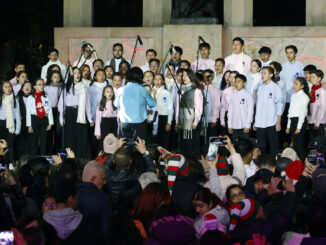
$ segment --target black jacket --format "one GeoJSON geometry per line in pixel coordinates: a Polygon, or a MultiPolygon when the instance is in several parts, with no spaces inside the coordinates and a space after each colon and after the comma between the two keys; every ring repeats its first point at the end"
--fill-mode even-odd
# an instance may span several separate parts
{"type": "Polygon", "coordinates": [[[268,220],[262,219],[254,220],[246,222],[239,222],[235,229],[233,230],[231,235],[233,240],[237,242],[244,242],[248,240],[252,240],[252,234],[258,233],[266,236],[267,242],[274,244],[281,244],[280,241],[282,234],[287,231],[291,223],[295,210],[296,203],[295,202],[295,192],[289,192],[285,194],[285,195],[276,213],[268,220]]]}
{"type": "Polygon", "coordinates": [[[110,220],[112,215],[112,210],[111,203],[108,196],[102,191],[98,190],[94,184],[87,182],[83,182],[78,184],[78,210],[86,217],[96,230],[97,230],[101,233],[103,237],[106,237],[110,220]]]}
{"type": "Polygon", "coordinates": [[[142,173],[155,170],[154,165],[149,155],[145,155],[138,159],[134,159],[129,169],[116,169],[112,162],[106,165],[108,166],[106,174],[106,181],[107,189],[109,194],[113,209],[114,211],[117,207],[118,203],[118,196],[120,191],[126,182],[132,180],[138,180],[138,179],[142,173]]]}

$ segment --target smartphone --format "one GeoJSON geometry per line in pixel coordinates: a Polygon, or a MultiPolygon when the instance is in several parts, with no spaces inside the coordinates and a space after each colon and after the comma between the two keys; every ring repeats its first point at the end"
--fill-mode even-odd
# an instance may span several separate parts
{"type": "Polygon", "coordinates": [[[4,166],[1,162],[0,165],[0,172],[4,172],[5,170],[5,164],[4,166]]]}
{"type": "Polygon", "coordinates": [[[60,149],[57,149],[56,152],[58,154],[62,157],[67,157],[68,155],[66,151],[67,150],[62,149],[64,150],[60,149]]]}
{"type": "Polygon", "coordinates": [[[309,162],[314,165],[315,165],[319,164],[317,162],[317,149],[315,147],[311,147],[310,149],[309,147],[309,153],[307,157],[309,162]]]}
{"type": "Polygon", "coordinates": [[[9,231],[1,231],[0,234],[0,244],[3,245],[14,245],[14,235],[12,231],[8,230],[9,231]]]}
{"type": "Polygon", "coordinates": [[[53,158],[51,157],[53,156],[45,156],[46,160],[52,165],[54,162],[53,158]]]}
{"type": "Polygon", "coordinates": [[[215,142],[216,143],[219,145],[226,145],[226,140],[228,140],[224,137],[218,136],[219,137],[215,136],[213,137],[209,137],[209,143],[215,142]]]}

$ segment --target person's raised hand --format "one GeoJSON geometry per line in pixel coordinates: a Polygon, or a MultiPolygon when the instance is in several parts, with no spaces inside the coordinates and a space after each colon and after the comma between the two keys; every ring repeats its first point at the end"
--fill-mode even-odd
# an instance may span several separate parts
{"type": "Polygon", "coordinates": [[[11,185],[16,185],[17,183],[15,179],[12,175],[7,164],[5,164],[5,171],[0,174],[0,176],[4,177],[9,183],[11,185]]]}
{"type": "Polygon", "coordinates": [[[269,184],[267,189],[268,196],[269,194],[270,196],[275,194],[280,193],[283,191],[279,189],[278,188],[278,184],[283,180],[280,178],[276,177],[272,177],[271,180],[270,186],[269,184]]]}
{"type": "Polygon", "coordinates": [[[294,184],[292,179],[287,179],[289,180],[283,181],[283,186],[286,192],[295,192],[295,189],[294,184]]]}
{"type": "Polygon", "coordinates": [[[62,159],[59,153],[56,155],[52,155],[53,163],[54,166],[58,165],[62,163],[62,159]]]}
{"type": "Polygon", "coordinates": [[[71,159],[75,158],[75,153],[73,152],[74,151],[69,148],[66,148],[67,156],[67,158],[73,158],[71,159]]]}
{"type": "Polygon", "coordinates": [[[213,160],[208,160],[208,157],[206,157],[206,161],[210,169],[216,169],[216,166],[218,157],[216,156],[217,157],[213,160]]]}
{"type": "Polygon", "coordinates": [[[135,147],[138,151],[139,153],[143,155],[146,151],[147,150],[145,144],[145,140],[141,139],[138,137],[136,138],[139,139],[135,141],[135,147]]]}
{"type": "Polygon", "coordinates": [[[227,148],[231,155],[235,153],[236,153],[235,149],[230,138],[226,135],[224,136],[226,139],[224,142],[227,144],[223,145],[220,146],[225,146],[223,147],[227,148]]]}

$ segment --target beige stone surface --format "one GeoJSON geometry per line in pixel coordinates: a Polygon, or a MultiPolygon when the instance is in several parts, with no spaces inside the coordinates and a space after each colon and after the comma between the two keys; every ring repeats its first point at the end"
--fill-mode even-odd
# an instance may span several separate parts
{"type": "Polygon", "coordinates": [[[225,0],[224,3],[224,26],[227,27],[234,27],[249,26],[253,26],[253,0],[225,0]]]}
{"type": "Polygon", "coordinates": [[[64,27],[91,27],[93,24],[93,0],[64,0],[64,27]]]}
{"type": "Polygon", "coordinates": [[[104,62],[108,59],[112,57],[111,52],[113,43],[120,42],[123,44],[125,52],[125,57],[130,60],[132,55],[133,49],[137,35],[140,35],[143,41],[143,46],[138,45],[136,57],[134,63],[134,65],[140,66],[145,64],[145,53],[148,48],[154,48],[158,53],[158,58],[161,58],[162,48],[162,38],[163,28],[159,27],[153,28],[146,28],[141,27],[137,28],[55,28],[55,47],[60,51],[60,59],[65,65],[69,56],[69,61],[72,62],[77,59],[78,59],[80,54],[82,41],[86,41],[92,44],[98,52],[98,56],[104,60],[104,62]]]}
{"type": "Polygon", "coordinates": [[[172,0],[143,0],[143,26],[146,27],[161,27],[166,24],[170,24],[171,15],[172,11],[172,0]]]}
{"type": "Polygon", "coordinates": [[[232,53],[232,39],[237,36],[242,37],[245,41],[245,52],[252,57],[258,57],[258,51],[261,46],[268,46],[272,48],[272,59],[282,63],[286,61],[285,51],[284,50],[285,46],[292,44],[296,45],[298,49],[298,60],[302,61],[305,64],[313,64],[326,71],[326,27],[250,27],[236,28],[225,28],[225,55],[228,55],[232,53]]]}
{"type": "Polygon", "coordinates": [[[223,25],[165,25],[163,31],[163,43],[164,53],[168,48],[170,42],[175,46],[180,46],[183,50],[183,59],[186,59],[192,62],[196,60],[196,51],[198,47],[198,36],[201,36],[204,40],[210,44],[211,48],[211,53],[210,58],[215,59],[223,56],[223,25]]]}
{"type": "Polygon", "coordinates": [[[306,0],[306,25],[309,26],[321,26],[326,25],[326,0],[306,0]]]}

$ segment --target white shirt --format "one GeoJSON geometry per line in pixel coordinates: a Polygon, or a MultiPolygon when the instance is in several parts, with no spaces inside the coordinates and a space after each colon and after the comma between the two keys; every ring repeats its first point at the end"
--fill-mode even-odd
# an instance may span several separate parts
{"type": "Polygon", "coordinates": [[[146,64],[140,67],[142,70],[144,74],[145,72],[150,70],[149,65],[149,64],[147,61],[146,64]]]}
{"type": "MultiPolygon", "coordinates": [[[[35,98],[31,95],[27,98],[26,107],[26,126],[28,127],[32,126],[31,123],[31,116],[33,115],[37,115],[35,103],[35,98]]],[[[44,107],[45,113],[48,118],[49,124],[49,125],[53,125],[53,117],[51,103],[49,98],[47,97],[42,96],[41,98],[43,107],[44,107]]]]}
{"type": "Polygon", "coordinates": [[[264,63],[262,60],[260,60],[262,65],[262,69],[264,67],[270,66],[270,64],[272,61],[273,60],[268,60],[268,61],[264,63]]]}
{"type": "Polygon", "coordinates": [[[61,74],[63,79],[64,79],[66,73],[66,69],[65,65],[63,65],[58,59],[56,62],[52,62],[50,59],[49,62],[45,65],[42,67],[41,73],[41,77],[46,83],[47,72],[48,68],[52,65],[54,65],[54,64],[59,66],[61,70],[61,74]]]}
{"type": "Polygon", "coordinates": [[[246,180],[252,176],[255,175],[256,171],[257,171],[257,167],[253,161],[253,160],[249,163],[251,164],[244,164],[244,165],[246,172],[246,180]]]}
{"type": "Polygon", "coordinates": [[[172,120],[173,114],[173,105],[172,94],[162,86],[161,87],[157,89],[156,97],[157,105],[157,110],[159,115],[164,115],[168,116],[168,122],[170,125],[172,120]]]}
{"type": "Polygon", "coordinates": [[[302,91],[304,90],[301,90],[295,93],[291,96],[290,105],[288,113],[288,117],[287,128],[290,128],[291,122],[291,118],[296,117],[298,117],[298,122],[297,129],[301,129],[305,119],[307,117],[309,100],[310,100],[308,96],[302,91]]]}
{"type": "MultiPolygon", "coordinates": [[[[119,72],[119,66],[122,60],[122,58],[118,59],[114,58],[112,59],[115,59],[115,72],[119,72]]],[[[111,59],[109,60],[105,63],[105,66],[109,66],[111,61],[111,59]]],[[[126,59],[125,60],[130,64],[130,61],[126,59]]]]}

